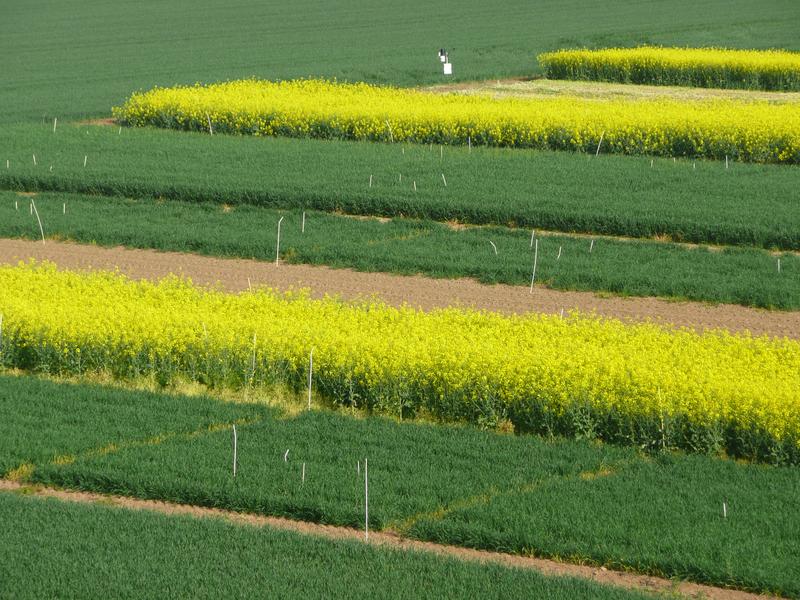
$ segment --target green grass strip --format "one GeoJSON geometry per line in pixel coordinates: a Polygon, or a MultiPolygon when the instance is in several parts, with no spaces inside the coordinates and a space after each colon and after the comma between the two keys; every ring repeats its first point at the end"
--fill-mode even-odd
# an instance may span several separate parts
{"type": "MultiPolygon", "coordinates": [[[[47,238],[115,246],[121,244],[131,247],[193,252],[213,256],[275,260],[277,222],[282,216],[281,257],[283,261],[379,272],[422,274],[435,277],[472,277],[484,283],[530,285],[534,255],[530,231],[496,226],[456,230],[438,222],[396,219],[387,223],[310,211],[306,213],[306,228],[302,233],[302,211],[283,211],[246,205],[223,208],[214,203],[167,202],[50,193],[37,195],[35,202],[47,238]]],[[[772,255],[763,250],[734,248],[714,249],[648,241],[605,239],[538,233],[536,282],[557,289],[595,291],[634,296],[656,296],[791,310],[800,308],[800,257],[794,254],[772,255]]],[[[40,232],[36,216],[31,214],[30,200],[11,192],[0,192],[0,236],[39,239],[40,232]]]]}
{"type": "MultiPolygon", "coordinates": [[[[665,454],[645,457],[634,450],[555,438],[501,435],[473,429],[402,423],[376,418],[357,419],[320,410],[280,419],[268,408],[249,405],[220,405],[220,411],[241,411],[241,417],[261,416],[259,423],[237,427],[239,467],[233,479],[231,430],[171,437],[158,444],[130,444],[110,453],[85,452],[71,462],[38,462],[22,479],[39,483],[296,518],[339,525],[364,526],[363,459],[369,458],[371,527],[395,529],[414,537],[480,548],[569,559],[735,587],[800,597],[796,559],[800,548],[800,469],[742,464],[708,457],[665,454]],[[727,503],[727,519],[722,516],[722,502],[727,503]]],[[[7,464],[41,461],[85,447],[85,435],[102,447],[117,438],[140,436],[155,415],[164,420],[166,430],[195,428],[197,422],[184,414],[197,407],[220,419],[213,401],[47,382],[24,377],[0,377],[0,409],[8,418],[0,421],[0,454],[7,464]],[[70,417],[83,426],[64,430],[63,421],[70,417]]]]}
{"type": "Polygon", "coordinates": [[[726,169],[724,163],[677,161],[637,158],[501,149],[467,148],[289,139],[269,139],[145,129],[136,130],[63,124],[54,134],[50,125],[14,126],[0,130],[0,189],[75,192],[130,197],[150,196],[181,200],[334,211],[363,215],[399,216],[466,223],[512,225],[560,231],[643,237],[666,236],[674,240],[800,250],[800,213],[796,206],[796,170],[785,167],[738,164],[726,169]]]}
{"type": "Polygon", "coordinates": [[[356,598],[413,597],[429,593],[439,598],[501,598],[534,596],[559,599],[586,598],[630,600],[650,597],[573,578],[547,577],[532,571],[458,560],[425,553],[372,547],[352,541],[326,540],[279,530],[244,527],[217,520],[165,515],[100,506],[81,505],[4,493],[0,495],[0,520],[15,524],[4,533],[0,547],[3,576],[0,580],[0,596],[17,598],[92,597],[136,598],[151,597],[193,598],[248,597],[311,598],[356,598]]]}

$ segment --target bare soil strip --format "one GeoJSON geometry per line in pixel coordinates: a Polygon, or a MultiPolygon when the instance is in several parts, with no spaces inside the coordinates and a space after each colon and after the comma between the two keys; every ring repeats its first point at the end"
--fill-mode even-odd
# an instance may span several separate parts
{"type": "Polygon", "coordinates": [[[708,305],[691,302],[678,302],[652,298],[602,297],[589,292],[568,292],[537,287],[531,295],[527,286],[485,285],[470,279],[436,279],[420,276],[401,276],[304,265],[274,264],[254,260],[213,258],[191,254],[122,248],[105,248],[89,245],[49,241],[45,243],[21,240],[0,239],[0,263],[13,264],[31,259],[51,261],[63,269],[116,269],[134,279],[159,279],[173,273],[191,278],[196,284],[209,286],[218,285],[227,291],[238,292],[253,286],[267,286],[282,290],[308,288],[314,296],[337,295],[345,299],[378,298],[392,305],[406,304],[426,310],[450,306],[457,306],[517,314],[532,312],[559,314],[573,309],[628,321],[651,321],[699,330],[718,329],[800,339],[800,311],[790,312],[769,311],[733,305],[708,305]]]}
{"type": "MultiPolygon", "coordinates": [[[[741,591],[630,573],[613,571],[600,567],[569,564],[550,560],[485,551],[407,539],[392,533],[370,531],[368,543],[408,551],[421,551],[468,561],[499,564],[509,567],[535,570],[545,575],[577,577],[608,585],[653,593],[666,592],[695,598],[699,597],[717,600],[747,600],[768,597],[741,591]]],[[[291,520],[174,503],[28,485],[0,478],[0,492],[15,492],[79,503],[99,503],[132,510],[143,510],[169,515],[186,515],[198,518],[218,518],[238,525],[258,527],[268,527],[331,539],[364,541],[365,537],[363,530],[291,520]]]]}
{"type": "Polygon", "coordinates": [[[551,80],[540,78],[537,79],[508,79],[453,83],[420,88],[423,91],[438,93],[480,94],[501,98],[551,98],[557,96],[568,96],[591,100],[619,99],[636,100],[655,100],[664,99],[680,101],[699,101],[721,99],[741,101],[763,101],[779,104],[800,102],[800,92],[773,92],[767,91],[643,85],[588,81],[551,80]]]}

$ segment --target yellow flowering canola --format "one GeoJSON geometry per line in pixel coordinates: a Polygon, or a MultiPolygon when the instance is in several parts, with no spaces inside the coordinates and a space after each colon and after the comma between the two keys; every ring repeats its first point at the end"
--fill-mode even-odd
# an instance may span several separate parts
{"type": "Polygon", "coordinates": [[[431,93],[415,90],[316,80],[302,80],[278,82],[243,80],[204,86],[161,88],[135,94],[121,107],[113,109],[118,121],[130,125],[208,131],[209,122],[214,132],[383,141],[483,145],[596,152],[599,144],[601,152],[723,158],[772,163],[800,163],[800,103],[771,104],[765,101],[640,99],[589,99],[573,97],[495,99],[487,96],[431,93]]]}
{"type": "Polygon", "coordinates": [[[538,59],[549,79],[582,79],[658,85],[684,85],[705,87],[755,89],[785,91],[800,90],[800,53],[777,50],[736,50],[716,48],[679,48],[643,46],[636,48],[620,48],[561,50],[539,55],[538,59]]]}
{"type": "MultiPolygon", "coordinates": [[[[314,392],[340,404],[352,403],[395,414],[431,414],[447,419],[496,425],[488,416],[509,419],[520,430],[587,434],[575,423],[591,417],[595,436],[632,442],[692,446],[688,436],[708,433],[738,440],[751,438],[769,449],[777,444],[796,453],[800,444],[800,342],[669,329],[652,324],[631,324],[575,314],[565,318],[543,315],[508,316],[453,308],[426,312],[371,302],[352,304],[260,290],[235,295],[196,287],[186,280],[170,278],[157,283],[132,281],[113,273],[76,274],[33,264],[0,268],[0,312],[3,316],[0,364],[57,373],[103,371],[124,377],[188,378],[216,385],[244,385],[281,382],[304,391],[312,347],[314,392]]],[[[721,449],[753,455],[725,440],[721,449]]]]}

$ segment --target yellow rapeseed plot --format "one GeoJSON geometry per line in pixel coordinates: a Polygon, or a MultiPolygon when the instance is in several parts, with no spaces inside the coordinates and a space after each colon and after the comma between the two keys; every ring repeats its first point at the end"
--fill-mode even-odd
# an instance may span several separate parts
{"type": "Polygon", "coordinates": [[[313,347],[315,391],[330,400],[387,411],[434,414],[443,418],[487,423],[487,414],[510,420],[520,430],[586,433],[577,423],[592,418],[594,435],[611,439],[692,447],[700,433],[722,436],[718,446],[734,453],[765,454],[777,445],[795,454],[800,446],[800,342],[667,329],[651,324],[634,325],[575,314],[567,318],[541,315],[511,316],[457,309],[424,312],[369,302],[354,304],[262,291],[231,294],[194,287],[190,282],[171,277],[158,283],[132,281],[113,273],[81,274],[57,271],[51,266],[0,267],[0,312],[3,316],[0,364],[56,372],[106,371],[121,377],[190,378],[215,385],[244,385],[281,382],[303,390],[313,347]]]}
{"type": "Polygon", "coordinates": [[[408,141],[424,143],[465,144],[597,152],[598,145],[601,152],[720,158],[729,157],[748,161],[778,163],[800,163],[800,104],[771,104],[765,101],[640,99],[589,99],[573,97],[495,99],[487,96],[431,93],[415,90],[314,80],[276,82],[245,80],[202,86],[159,88],[134,95],[113,113],[120,122],[135,126],[149,125],[188,130],[208,130],[209,126],[216,132],[271,136],[275,135],[381,141],[408,141]]]}
{"type": "Polygon", "coordinates": [[[538,59],[549,79],[576,79],[658,85],[680,85],[723,88],[736,88],[787,91],[800,90],[800,53],[777,50],[736,50],[716,48],[679,48],[643,46],[636,48],[620,48],[560,50],[539,55],[538,59]]]}

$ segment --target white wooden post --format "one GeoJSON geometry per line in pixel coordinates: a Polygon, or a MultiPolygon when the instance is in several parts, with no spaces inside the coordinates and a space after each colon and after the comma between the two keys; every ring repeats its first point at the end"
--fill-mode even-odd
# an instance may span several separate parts
{"type": "Polygon", "coordinates": [[[275,263],[277,267],[279,263],[280,236],[281,224],[284,218],[285,217],[281,216],[278,222],[277,229],[277,235],[276,256],[275,263]]]}

